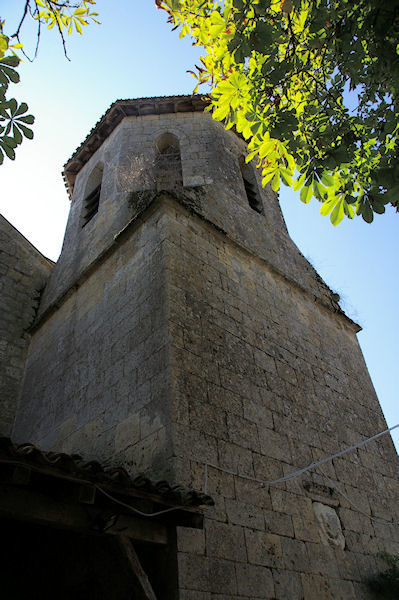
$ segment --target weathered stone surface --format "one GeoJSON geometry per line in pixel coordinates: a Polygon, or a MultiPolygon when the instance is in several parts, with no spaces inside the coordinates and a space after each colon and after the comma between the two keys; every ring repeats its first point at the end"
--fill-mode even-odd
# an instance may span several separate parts
{"type": "Polygon", "coordinates": [[[247,558],[245,544],[244,531],[242,527],[221,523],[214,521],[207,521],[205,526],[207,549],[208,555],[220,558],[224,558],[235,561],[246,562],[247,558]]]}
{"type": "Polygon", "coordinates": [[[196,529],[185,527],[178,527],[178,550],[182,552],[195,553],[193,554],[205,555],[205,538],[204,531],[196,529]]]}
{"type": "Polygon", "coordinates": [[[272,570],[275,587],[275,597],[279,600],[303,600],[303,591],[301,577],[298,573],[290,571],[279,571],[274,569],[272,570]]]}
{"type": "Polygon", "coordinates": [[[263,565],[269,567],[281,567],[282,552],[281,541],[279,536],[260,531],[251,531],[250,529],[246,529],[245,533],[248,561],[252,564],[263,565]]]}
{"type": "MultiPolygon", "coordinates": [[[[345,539],[343,534],[340,520],[335,510],[331,507],[314,501],[313,506],[313,510],[316,516],[319,526],[319,530],[320,538],[323,544],[333,546],[337,546],[343,550],[345,547],[345,539]]],[[[314,539],[309,541],[315,541],[314,539]]]]}
{"type": "Polygon", "coordinates": [[[29,335],[27,331],[34,320],[39,303],[40,295],[53,267],[53,262],[47,259],[0,214],[0,431],[2,435],[11,435],[24,368],[27,348],[29,344],[29,335]]]}
{"type": "Polygon", "coordinates": [[[301,575],[304,597],[307,600],[319,600],[323,597],[323,600],[335,600],[333,595],[329,584],[328,579],[320,575],[306,574],[301,575]]]}
{"type": "Polygon", "coordinates": [[[147,470],[213,494],[216,506],[206,511],[204,533],[178,531],[180,599],[193,600],[315,599],[368,598],[364,583],[379,550],[399,551],[398,528],[371,523],[370,516],[399,521],[397,457],[390,439],[382,439],[288,482],[269,486],[270,482],[340,450],[386,427],[356,339],[356,326],[341,314],[328,289],[288,237],[274,193],[259,190],[263,215],[249,208],[238,160],[246,151],[244,142],[201,113],[173,113],[124,118],[77,174],[64,248],[40,306],[40,317],[30,345],[14,435],[53,448],[82,452],[85,456],[122,464],[132,470],[147,470]],[[180,145],[183,187],[160,191],[153,168],[156,140],[166,132],[177,136],[180,145]],[[82,229],[81,212],[91,171],[104,162],[104,175],[98,215],[82,229]],[[339,545],[324,545],[314,508],[317,503],[324,505],[324,540],[338,539],[339,545]],[[333,511],[341,523],[341,535],[325,526],[333,511]]]}
{"type": "Polygon", "coordinates": [[[246,564],[238,564],[236,567],[238,593],[253,598],[274,598],[274,584],[272,574],[269,568],[246,564]]]}

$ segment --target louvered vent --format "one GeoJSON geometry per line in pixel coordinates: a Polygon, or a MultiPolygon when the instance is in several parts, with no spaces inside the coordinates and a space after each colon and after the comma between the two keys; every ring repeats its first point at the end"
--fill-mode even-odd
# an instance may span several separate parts
{"type": "Polygon", "coordinates": [[[99,203],[101,190],[101,183],[85,198],[84,203],[83,218],[82,227],[85,227],[87,223],[91,220],[98,211],[99,207],[99,203]]]}

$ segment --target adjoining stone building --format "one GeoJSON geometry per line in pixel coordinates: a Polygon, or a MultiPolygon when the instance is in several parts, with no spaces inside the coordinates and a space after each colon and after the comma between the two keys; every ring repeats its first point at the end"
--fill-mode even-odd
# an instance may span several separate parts
{"type": "Polygon", "coordinates": [[[30,341],[13,429],[13,440],[30,442],[46,450],[79,454],[107,465],[122,465],[129,473],[143,472],[211,494],[216,506],[206,509],[203,529],[178,527],[176,540],[178,584],[168,597],[184,600],[342,600],[370,598],[364,581],[375,568],[379,550],[399,553],[398,459],[389,435],[289,481],[264,487],[261,482],[273,481],[387,428],[356,338],[359,327],[342,312],[334,295],[298,250],[287,232],[275,193],[261,188],[255,168],[245,163],[246,142],[211,119],[201,97],[176,97],[116,101],[67,163],[64,174],[71,197],[71,209],[61,256],[51,273],[29,332],[30,341]]]}

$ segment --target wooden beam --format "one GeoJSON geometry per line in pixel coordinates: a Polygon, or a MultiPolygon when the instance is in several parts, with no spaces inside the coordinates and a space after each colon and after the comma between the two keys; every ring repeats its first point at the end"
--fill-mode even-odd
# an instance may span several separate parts
{"type": "Polygon", "coordinates": [[[168,545],[168,533],[166,525],[150,519],[142,519],[130,515],[120,514],[114,526],[108,529],[106,533],[119,536],[123,535],[137,541],[162,545],[168,545]]]}
{"type": "Polygon", "coordinates": [[[127,560],[131,570],[137,579],[147,600],[157,600],[157,599],[151,584],[140,562],[136,552],[129,538],[125,535],[119,535],[118,539],[120,547],[127,560]]]}
{"type": "MultiPolygon", "coordinates": [[[[95,507],[87,504],[83,506],[77,503],[69,503],[42,493],[25,488],[13,486],[0,486],[0,517],[29,522],[47,526],[94,534],[93,526],[97,517],[102,515],[105,509],[95,507]]],[[[120,536],[121,532],[135,540],[141,542],[165,545],[168,543],[168,537],[167,526],[159,522],[123,514],[118,517],[115,525],[104,533],[120,536]]]]}

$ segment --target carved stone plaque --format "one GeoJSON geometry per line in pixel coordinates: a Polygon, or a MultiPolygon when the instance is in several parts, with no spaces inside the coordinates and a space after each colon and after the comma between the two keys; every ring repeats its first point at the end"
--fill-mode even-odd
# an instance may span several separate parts
{"type": "Polygon", "coordinates": [[[345,539],[342,532],[341,523],[336,511],[331,507],[318,502],[313,502],[313,509],[319,525],[319,533],[322,543],[326,545],[339,547],[343,550],[345,547],[345,539]]]}

